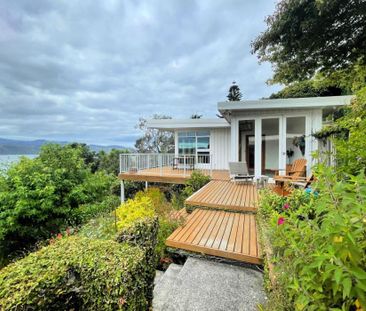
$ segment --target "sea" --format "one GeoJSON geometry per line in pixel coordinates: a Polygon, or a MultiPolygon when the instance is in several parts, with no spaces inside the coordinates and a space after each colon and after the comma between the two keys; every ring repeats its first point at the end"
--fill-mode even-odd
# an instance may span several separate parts
{"type": "Polygon", "coordinates": [[[22,156],[27,157],[32,159],[33,158],[37,157],[37,154],[27,154],[25,155],[0,155],[0,168],[8,167],[11,164],[15,162],[18,162],[22,156]]]}

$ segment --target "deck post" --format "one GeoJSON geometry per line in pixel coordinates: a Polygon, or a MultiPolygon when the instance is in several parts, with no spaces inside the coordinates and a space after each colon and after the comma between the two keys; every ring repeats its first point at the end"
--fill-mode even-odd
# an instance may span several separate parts
{"type": "Polygon", "coordinates": [[[121,194],[120,192],[121,203],[122,205],[125,201],[125,192],[123,179],[122,181],[121,179],[120,188],[121,194]]]}
{"type": "Polygon", "coordinates": [[[148,181],[145,181],[145,190],[148,190],[148,181]]]}
{"type": "Polygon", "coordinates": [[[184,155],[183,158],[184,162],[183,160],[184,166],[183,164],[184,172],[184,176],[186,176],[186,155],[184,155]]]}

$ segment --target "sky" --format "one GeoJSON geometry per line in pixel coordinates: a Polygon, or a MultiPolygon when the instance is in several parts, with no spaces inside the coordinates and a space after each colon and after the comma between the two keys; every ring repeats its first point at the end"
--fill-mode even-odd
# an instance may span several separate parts
{"type": "Polygon", "coordinates": [[[202,114],[205,118],[215,117],[217,110],[217,102],[225,100],[231,83],[235,80],[243,93],[243,99],[259,99],[279,90],[279,86],[269,86],[265,83],[272,75],[271,65],[267,63],[259,64],[256,56],[251,54],[250,42],[267,27],[263,19],[274,11],[275,3],[271,0],[244,1],[240,0],[152,0],[148,1],[128,0],[79,1],[61,0],[18,0],[14,1],[0,0],[0,137],[12,139],[42,139],[131,146],[141,134],[136,126],[140,117],[148,118],[155,114],[163,114],[178,118],[188,118],[194,113],[202,114]]]}

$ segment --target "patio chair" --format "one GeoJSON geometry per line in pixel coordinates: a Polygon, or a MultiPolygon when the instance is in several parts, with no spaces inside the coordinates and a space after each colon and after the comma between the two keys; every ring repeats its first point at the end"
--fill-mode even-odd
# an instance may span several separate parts
{"type": "Polygon", "coordinates": [[[292,165],[288,172],[285,173],[287,174],[283,176],[279,175],[274,175],[274,179],[276,182],[293,181],[291,182],[299,181],[303,181],[304,178],[306,174],[306,168],[307,160],[303,158],[302,158],[295,160],[292,165]]]}
{"type": "Polygon", "coordinates": [[[246,182],[251,181],[253,181],[254,177],[254,175],[250,175],[248,169],[247,163],[245,162],[229,162],[229,171],[231,178],[231,180],[235,182],[242,181],[246,182]]]}
{"type": "Polygon", "coordinates": [[[290,181],[290,185],[291,185],[295,188],[304,189],[308,188],[315,179],[314,175],[312,173],[308,178],[302,177],[301,179],[301,177],[296,181],[290,181]]]}

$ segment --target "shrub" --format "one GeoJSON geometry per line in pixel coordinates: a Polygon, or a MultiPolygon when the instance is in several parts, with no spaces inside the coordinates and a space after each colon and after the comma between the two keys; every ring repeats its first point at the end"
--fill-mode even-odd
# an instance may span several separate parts
{"type": "Polygon", "coordinates": [[[137,220],[142,219],[149,217],[154,217],[154,211],[152,203],[149,197],[139,197],[133,200],[129,200],[123,204],[116,210],[117,222],[117,227],[119,231],[135,223],[137,220]]]}
{"type": "Polygon", "coordinates": [[[153,284],[155,275],[156,263],[156,253],[155,249],[157,244],[158,224],[158,219],[155,217],[151,218],[147,217],[147,218],[137,220],[131,225],[122,229],[118,234],[116,240],[119,242],[127,242],[132,245],[138,246],[139,248],[143,249],[144,253],[144,258],[146,270],[144,273],[144,277],[146,280],[147,285],[144,289],[145,291],[145,295],[150,304],[153,297],[153,284]]]}
{"type": "Polygon", "coordinates": [[[211,179],[210,176],[205,175],[201,173],[198,171],[193,171],[191,174],[190,178],[187,180],[185,189],[183,191],[186,196],[187,197],[188,197],[208,183],[211,179]]]}
{"type": "Polygon", "coordinates": [[[113,241],[92,240],[78,237],[69,237],[56,242],[2,269],[0,273],[0,304],[2,310],[85,310],[145,310],[148,306],[148,300],[145,295],[147,283],[145,278],[149,269],[145,264],[143,251],[137,247],[129,246],[125,244],[119,244],[113,241]]]}
{"type": "Polygon", "coordinates": [[[317,171],[318,181],[316,188],[318,192],[296,192],[284,201],[266,193],[261,193],[260,212],[261,225],[265,227],[265,237],[271,241],[279,284],[285,296],[283,309],[285,309],[288,301],[295,310],[352,310],[366,307],[366,239],[366,216],[365,212],[366,200],[366,181],[363,173],[357,176],[348,175],[346,180],[338,181],[333,169],[319,166],[317,171]],[[263,223],[266,218],[267,225],[263,223]]]}
{"type": "Polygon", "coordinates": [[[164,195],[159,188],[154,187],[150,187],[145,191],[138,192],[135,197],[135,200],[140,198],[145,197],[149,198],[152,204],[154,210],[159,219],[159,226],[157,246],[156,247],[157,259],[167,256],[166,247],[165,242],[169,235],[178,227],[180,223],[180,219],[172,219],[171,215],[174,210],[172,206],[166,199],[164,195]]]}
{"type": "Polygon", "coordinates": [[[32,159],[22,158],[20,162],[13,165],[4,173],[0,175],[0,265],[4,265],[7,261],[9,256],[13,257],[16,253],[27,250],[39,241],[49,238],[52,233],[60,232],[70,225],[80,224],[87,213],[87,206],[94,210],[95,206],[85,204],[96,203],[104,199],[109,193],[113,178],[103,173],[92,174],[89,167],[85,164],[81,155],[82,150],[68,146],[51,145],[43,146],[38,158],[32,159]]]}

